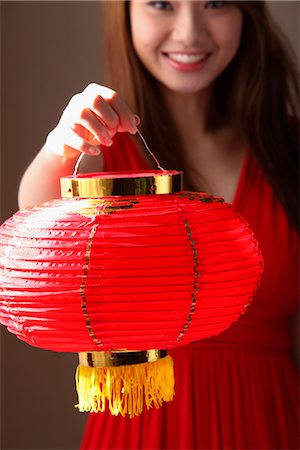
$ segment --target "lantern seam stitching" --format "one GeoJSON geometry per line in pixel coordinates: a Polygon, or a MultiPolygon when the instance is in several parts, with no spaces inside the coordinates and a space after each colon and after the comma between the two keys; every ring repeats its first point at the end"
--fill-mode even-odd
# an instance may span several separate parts
{"type": "Polygon", "coordinates": [[[193,238],[191,228],[189,223],[187,219],[184,219],[184,224],[187,234],[188,239],[191,246],[192,253],[194,262],[194,267],[193,269],[194,273],[193,288],[192,297],[192,301],[189,313],[186,321],[184,325],[177,338],[177,342],[180,342],[182,339],[191,322],[195,309],[197,299],[198,287],[199,287],[198,280],[200,274],[198,270],[199,266],[198,254],[195,246],[195,242],[193,238]]]}
{"type": "Polygon", "coordinates": [[[82,310],[84,315],[88,332],[90,336],[94,343],[98,346],[103,346],[102,342],[98,340],[93,330],[91,325],[91,321],[88,313],[86,301],[85,290],[87,279],[89,264],[91,253],[91,248],[99,223],[95,223],[91,229],[87,242],[86,246],[86,250],[84,258],[85,262],[83,267],[83,271],[82,282],[80,286],[80,295],[82,300],[81,305],[82,310]]]}

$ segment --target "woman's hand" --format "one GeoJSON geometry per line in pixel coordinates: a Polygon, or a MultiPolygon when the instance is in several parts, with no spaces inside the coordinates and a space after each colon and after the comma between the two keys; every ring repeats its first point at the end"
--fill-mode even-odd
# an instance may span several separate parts
{"type": "Polygon", "coordinates": [[[63,113],[57,125],[49,134],[46,140],[46,150],[66,158],[72,158],[77,156],[79,151],[91,155],[99,155],[100,151],[99,144],[109,146],[112,144],[112,137],[118,132],[128,132],[135,135],[140,119],[129,108],[119,94],[109,88],[93,83],[85,88],[82,93],[77,94],[73,96],[63,113]]]}

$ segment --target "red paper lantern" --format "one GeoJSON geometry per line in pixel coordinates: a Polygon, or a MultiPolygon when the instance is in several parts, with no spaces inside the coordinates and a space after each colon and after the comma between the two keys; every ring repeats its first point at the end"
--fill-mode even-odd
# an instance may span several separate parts
{"type": "Polygon", "coordinates": [[[113,414],[128,414],[132,417],[142,411],[144,401],[148,408],[172,399],[174,385],[172,361],[165,350],[218,334],[230,326],[245,310],[257,287],[262,269],[262,257],[256,241],[244,220],[233,210],[232,206],[207,194],[181,191],[181,173],[172,171],[147,171],[140,173],[101,173],[62,178],[62,198],[18,212],[0,227],[0,274],[1,278],[0,321],[21,339],[34,346],[61,352],[80,352],[80,363],[77,373],[77,386],[79,397],[79,409],[85,411],[103,411],[107,404],[113,414]]]}

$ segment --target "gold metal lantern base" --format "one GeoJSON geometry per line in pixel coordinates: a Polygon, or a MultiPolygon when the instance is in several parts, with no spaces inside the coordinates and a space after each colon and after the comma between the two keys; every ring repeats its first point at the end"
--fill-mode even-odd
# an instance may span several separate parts
{"type": "Polygon", "coordinates": [[[165,350],[131,351],[124,351],[79,353],[79,364],[76,374],[76,384],[79,402],[77,406],[81,412],[102,412],[108,409],[112,415],[127,415],[131,418],[142,413],[145,405],[147,409],[154,407],[159,408],[163,402],[171,401],[174,396],[174,381],[173,360],[165,350]]]}

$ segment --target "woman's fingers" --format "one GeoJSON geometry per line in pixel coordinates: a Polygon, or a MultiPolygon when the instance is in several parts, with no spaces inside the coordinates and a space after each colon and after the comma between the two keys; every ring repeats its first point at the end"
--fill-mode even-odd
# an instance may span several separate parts
{"type": "MultiPolygon", "coordinates": [[[[76,125],[80,125],[83,127],[97,139],[99,143],[105,145],[110,146],[112,143],[112,139],[110,133],[108,132],[108,128],[106,124],[99,120],[95,113],[88,108],[84,108],[81,112],[76,124],[74,123],[75,127],[71,127],[76,131],[76,125]]],[[[84,137],[86,136],[81,136],[84,137]]]]}
{"type": "Polygon", "coordinates": [[[120,95],[114,91],[106,87],[95,84],[90,84],[83,92],[83,96],[86,100],[86,104],[95,114],[99,121],[101,121],[107,128],[112,137],[117,132],[128,132],[134,134],[137,130],[136,125],[137,127],[135,116],[120,95]]]}
{"type": "Polygon", "coordinates": [[[90,141],[81,137],[79,133],[72,129],[68,127],[61,126],[57,126],[48,136],[46,141],[46,145],[50,148],[52,153],[56,154],[63,157],[69,158],[78,156],[78,152],[82,152],[90,155],[95,156],[99,155],[101,151],[97,145],[93,145],[90,141]]]}
{"type": "Polygon", "coordinates": [[[120,132],[128,132],[134,134],[137,132],[137,124],[135,116],[133,113],[121,97],[116,92],[109,101],[108,99],[108,103],[115,112],[119,119],[117,131],[120,132]]]}
{"type": "Polygon", "coordinates": [[[100,122],[107,128],[109,134],[112,136],[117,132],[120,131],[119,128],[120,121],[119,116],[117,113],[108,102],[108,100],[103,98],[98,94],[91,99],[89,107],[92,112],[98,120],[100,122]]]}
{"type": "Polygon", "coordinates": [[[96,146],[101,145],[111,146],[112,142],[112,137],[118,132],[128,132],[135,135],[140,119],[130,109],[120,95],[109,88],[93,83],[85,88],[82,93],[74,95],[65,109],[56,128],[50,133],[47,139],[47,145],[53,146],[53,152],[69,157],[73,156],[76,151],[92,154],[98,154],[99,150],[96,146]]]}

